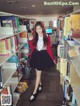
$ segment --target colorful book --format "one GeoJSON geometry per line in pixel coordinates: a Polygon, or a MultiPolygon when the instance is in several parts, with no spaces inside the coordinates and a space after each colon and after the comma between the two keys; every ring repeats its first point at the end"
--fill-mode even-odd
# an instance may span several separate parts
{"type": "Polygon", "coordinates": [[[15,17],[15,26],[16,24],[15,30],[16,32],[20,32],[20,25],[19,18],[17,17],[15,17]]]}
{"type": "MultiPolygon", "coordinates": [[[[1,26],[5,26],[4,21],[6,21],[7,22],[7,19],[9,23],[9,20],[11,20],[11,24],[14,30],[15,33],[16,24],[15,21],[15,16],[0,16],[1,24],[1,26]]],[[[7,24],[9,25],[10,24],[6,23],[7,24]]]]}
{"type": "Polygon", "coordinates": [[[80,38],[80,14],[73,14],[75,15],[71,15],[70,18],[70,22],[72,33],[72,37],[75,38],[80,38]]]}
{"type": "Polygon", "coordinates": [[[70,17],[65,17],[64,22],[64,36],[69,36],[71,33],[71,26],[70,21],[70,17]]]}
{"type": "Polygon", "coordinates": [[[25,31],[19,34],[19,43],[27,43],[27,32],[25,31]]]}
{"type": "Polygon", "coordinates": [[[12,52],[16,52],[16,49],[15,38],[13,35],[11,38],[10,36],[11,44],[12,52]]]}
{"type": "Polygon", "coordinates": [[[2,23],[3,23],[3,27],[13,27],[12,20],[3,20],[2,23]]]}
{"type": "Polygon", "coordinates": [[[8,51],[11,55],[11,42],[10,38],[7,38],[8,46],[8,51]]]}
{"type": "Polygon", "coordinates": [[[8,40],[6,39],[2,40],[0,40],[0,55],[9,55],[8,46],[8,40]]]}

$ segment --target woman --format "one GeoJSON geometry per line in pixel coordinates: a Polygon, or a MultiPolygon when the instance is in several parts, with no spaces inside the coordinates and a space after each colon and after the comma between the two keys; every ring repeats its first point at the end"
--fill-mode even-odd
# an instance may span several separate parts
{"type": "Polygon", "coordinates": [[[31,55],[30,53],[31,58],[30,60],[30,64],[32,68],[35,68],[36,72],[36,78],[35,87],[33,92],[30,98],[30,102],[32,102],[37,96],[38,92],[41,92],[42,90],[42,89],[41,74],[43,70],[45,70],[53,66],[55,61],[55,60],[52,53],[51,49],[50,40],[50,36],[47,36],[45,30],[44,26],[42,22],[38,21],[38,23],[37,21],[34,28],[33,39],[33,40],[29,42],[31,50],[31,55]]]}

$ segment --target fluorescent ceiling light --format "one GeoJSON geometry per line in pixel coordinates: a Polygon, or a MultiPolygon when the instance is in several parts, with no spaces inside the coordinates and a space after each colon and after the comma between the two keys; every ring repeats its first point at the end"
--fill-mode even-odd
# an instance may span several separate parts
{"type": "Polygon", "coordinates": [[[12,0],[9,0],[5,2],[9,3],[18,3],[18,1],[12,0]]]}

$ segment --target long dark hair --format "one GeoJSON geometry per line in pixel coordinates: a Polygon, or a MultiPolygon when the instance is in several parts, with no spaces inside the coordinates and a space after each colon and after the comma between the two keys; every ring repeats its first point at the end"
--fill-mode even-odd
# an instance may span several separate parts
{"type": "Polygon", "coordinates": [[[33,36],[33,45],[36,47],[38,39],[38,33],[36,31],[36,27],[39,26],[42,28],[43,37],[44,45],[45,47],[48,43],[48,40],[45,30],[43,23],[41,21],[37,21],[34,27],[33,36]]]}

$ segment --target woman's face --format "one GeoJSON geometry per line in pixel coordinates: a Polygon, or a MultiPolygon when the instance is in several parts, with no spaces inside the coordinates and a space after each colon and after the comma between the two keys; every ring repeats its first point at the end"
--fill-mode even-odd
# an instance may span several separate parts
{"type": "Polygon", "coordinates": [[[36,26],[36,31],[38,34],[42,34],[42,27],[40,26],[36,26]]]}

